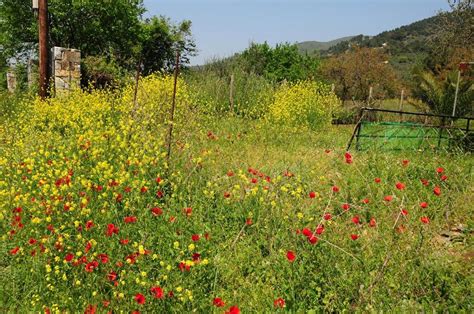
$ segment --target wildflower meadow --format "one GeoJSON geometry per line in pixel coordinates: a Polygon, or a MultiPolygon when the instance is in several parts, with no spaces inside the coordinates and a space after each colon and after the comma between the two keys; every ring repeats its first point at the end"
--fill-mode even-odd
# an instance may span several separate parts
{"type": "Polygon", "coordinates": [[[203,114],[197,94],[183,78],[178,81],[177,109],[170,156],[166,147],[169,108],[173,89],[173,77],[154,75],[141,79],[135,103],[133,97],[133,85],[114,91],[76,91],[45,100],[26,96],[7,108],[0,120],[0,301],[2,312],[87,313],[158,312],[236,313],[374,311],[430,311],[471,312],[473,299],[472,244],[473,160],[472,155],[439,151],[344,151],[353,128],[323,123],[337,106],[336,97],[327,90],[319,96],[328,100],[315,102],[329,105],[292,107],[295,112],[286,112],[279,104],[292,97],[292,89],[303,88],[297,95],[316,90],[310,83],[284,87],[267,106],[271,114],[258,118],[203,114]],[[315,129],[293,122],[306,121],[305,112],[323,126],[315,129]]]}

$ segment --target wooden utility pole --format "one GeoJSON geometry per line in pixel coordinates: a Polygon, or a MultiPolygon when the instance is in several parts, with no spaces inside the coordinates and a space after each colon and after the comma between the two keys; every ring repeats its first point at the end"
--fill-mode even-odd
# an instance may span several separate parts
{"type": "Polygon", "coordinates": [[[229,99],[230,103],[230,108],[231,114],[234,114],[234,99],[233,95],[234,83],[234,74],[231,74],[230,83],[229,99]]]}
{"type": "Polygon", "coordinates": [[[49,65],[48,58],[49,54],[48,43],[48,4],[47,0],[39,0],[38,5],[38,11],[39,33],[39,95],[43,100],[47,96],[49,88],[49,65]]]}
{"type": "Polygon", "coordinates": [[[174,75],[174,86],[172,100],[172,104],[170,109],[169,124],[168,128],[167,149],[167,157],[168,167],[169,165],[169,161],[171,154],[172,135],[174,120],[174,116],[176,103],[177,83],[179,71],[179,63],[180,57],[179,50],[177,50],[176,55],[176,59],[174,75]]]}

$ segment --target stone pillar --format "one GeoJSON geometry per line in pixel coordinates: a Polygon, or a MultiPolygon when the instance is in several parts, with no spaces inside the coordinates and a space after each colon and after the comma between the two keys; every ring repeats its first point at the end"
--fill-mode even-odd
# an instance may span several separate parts
{"type": "Polygon", "coordinates": [[[80,65],[81,55],[80,51],[76,49],[72,49],[59,47],[54,47],[52,50],[53,59],[52,57],[52,76],[54,83],[54,87],[56,92],[60,92],[65,90],[69,90],[80,87],[81,73],[80,65]]]}

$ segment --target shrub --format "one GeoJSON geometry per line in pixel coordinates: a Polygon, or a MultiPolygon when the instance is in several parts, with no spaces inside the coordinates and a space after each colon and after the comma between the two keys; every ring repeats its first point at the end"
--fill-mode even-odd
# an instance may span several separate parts
{"type": "Polygon", "coordinates": [[[302,81],[293,84],[283,83],[276,91],[274,97],[274,101],[270,104],[267,118],[274,123],[296,127],[301,127],[314,129],[323,127],[330,124],[334,113],[340,109],[340,102],[336,95],[331,91],[329,86],[322,83],[311,81],[302,81]]]}

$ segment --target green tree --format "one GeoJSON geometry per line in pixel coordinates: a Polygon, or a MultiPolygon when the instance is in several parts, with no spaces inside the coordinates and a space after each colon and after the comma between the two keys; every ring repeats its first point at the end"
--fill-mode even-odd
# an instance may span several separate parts
{"type": "Polygon", "coordinates": [[[252,43],[239,57],[241,63],[246,71],[261,75],[274,82],[279,82],[284,80],[291,81],[297,81],[315,77],[319,64],[319,60],[314,57],[300,54],[296,45],[286,43],[282,44],[277,44],[273,49],[266,42],[262,44],[252,43]]]}
{"type": "MultiPolygon", "coordinates": [[[[55,46],[70,47],[80,49],[83,56],[113,54],[116,59],[123,60],[129,58],[132,52],[132,47],[136,44],[141,28],[140,18],[145,11],[142,0],[96,1],[49,0],[50,36],[50,44],[55,46]]],[[[2,41],[2,53],[9,57],[16,56],[20,53],[34,48],[37,41],[37,22],[32,10],[32,0],[1,0],[0,5],[0,37],[2,41]]]]}

